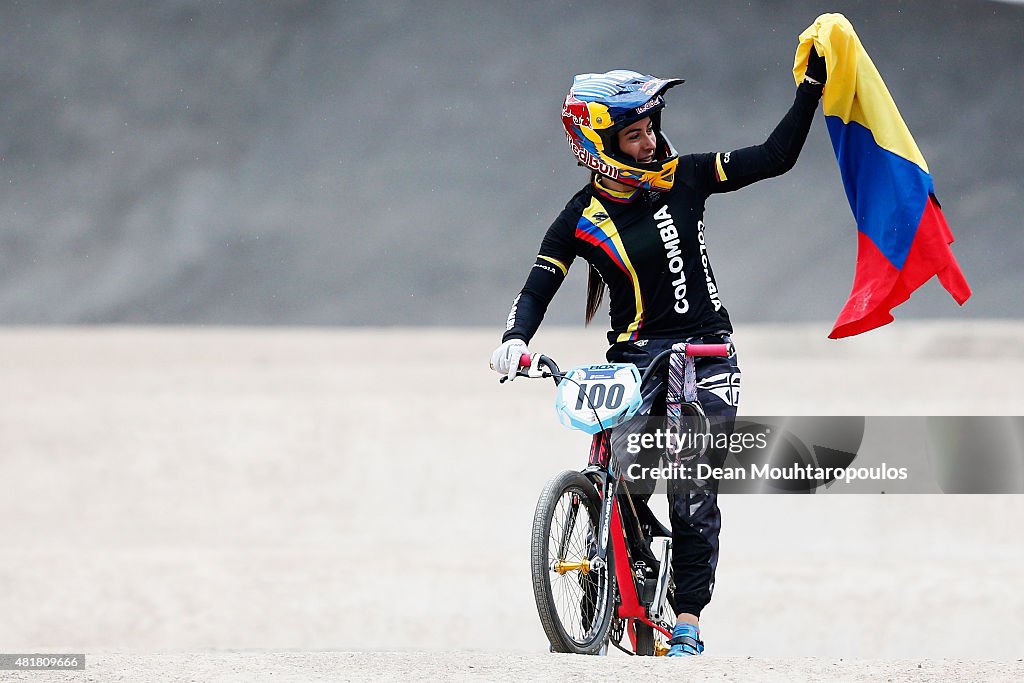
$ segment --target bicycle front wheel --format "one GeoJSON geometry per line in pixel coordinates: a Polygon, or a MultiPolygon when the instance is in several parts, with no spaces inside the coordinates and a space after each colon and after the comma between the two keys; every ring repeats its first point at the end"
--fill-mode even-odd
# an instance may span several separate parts
{"type": "Polygon", "coordinates": [[[612,563],[610,548],[605,566],[597,568],[591,564],[596,551],[601,502],[595,485],[578,471],[565,471],[553,478],[545,488],[538,502],[533,521],[531,551],[531,566],[535,599],[540,619],[553,651],[580,654],[598,654],[605,651],[609,625],[614,607],[612,563]]]}

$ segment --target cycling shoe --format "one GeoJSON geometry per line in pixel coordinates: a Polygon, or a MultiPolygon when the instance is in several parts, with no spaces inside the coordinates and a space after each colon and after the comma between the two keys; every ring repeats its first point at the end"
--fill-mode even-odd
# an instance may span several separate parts
{"type": "Polygon", "coordinates": [[[666,656],[670,657],[681,656],[690,656],[701,655],[704,649],[704,645],[700,638],[700,634],[699,627],[693,624],[685,623],[679,623],[673,628],[672,637],[668,642],[671,647],[666,656]]]}

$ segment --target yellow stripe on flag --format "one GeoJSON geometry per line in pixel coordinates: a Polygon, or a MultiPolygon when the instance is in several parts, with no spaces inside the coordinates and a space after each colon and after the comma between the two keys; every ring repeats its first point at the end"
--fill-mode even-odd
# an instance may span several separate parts
{"type": "Polygon", "coordinates": [[[909,131],[879,73],[860,41],[850,22],[841,13],[821,14],[810,27],[800,34],[793,71],[797,84],[803,81],[808,57],[812,45],[825,57],[828,75],[823,97],[823,111],[826,116],[837,116],[847,123],[856,122],[869,130],[879,146],[916,164],[927,173],[928,166],[909,131]]]}

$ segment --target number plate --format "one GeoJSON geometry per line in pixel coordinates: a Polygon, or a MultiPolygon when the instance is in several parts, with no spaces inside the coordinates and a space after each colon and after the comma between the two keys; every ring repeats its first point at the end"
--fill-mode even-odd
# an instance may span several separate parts
{"type": "Polygon", "coordinates": [[[604,363],[576,367],[568,372],[565,380],[560,383],[555,405],[561,422],[565,426],[591,434],[616,426],[634,415],[641,405],[640,375],[635,365],[628,363],[604,363]]]}

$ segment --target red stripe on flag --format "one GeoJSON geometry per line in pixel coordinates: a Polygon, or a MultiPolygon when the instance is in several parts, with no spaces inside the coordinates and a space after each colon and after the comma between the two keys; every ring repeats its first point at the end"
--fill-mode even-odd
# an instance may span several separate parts
{"type": "Polygon", "coordinates": [[[936,275],[945,288],[961,306],[971,296],[971,291],[949,246],[955,240],[934,197],[930,195],[903,268],[897,271],[868,237],[858,231],[858,256],[852,292],[829,337],[835,339],[851,336],[877,328],[893,321],[891,310],[906,301],[915,290],[936,275]]]}

